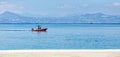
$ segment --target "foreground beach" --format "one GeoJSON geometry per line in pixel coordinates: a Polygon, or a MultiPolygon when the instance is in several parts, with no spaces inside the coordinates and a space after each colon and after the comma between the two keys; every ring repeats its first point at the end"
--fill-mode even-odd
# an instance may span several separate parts
{"type": "Polygon", "coordinates": [[[74,52],[70,51],[72,52],[0,52],[0,57],[120,57],[120,52],[116,51],[118,52],[112,51],[108,51],[110,52],[106,51],[108,52],[103,52],[95,51],[97,52],[93,51],[95,52],[89,51],[90,52],[85,51],[79,52],[74,52]]]}

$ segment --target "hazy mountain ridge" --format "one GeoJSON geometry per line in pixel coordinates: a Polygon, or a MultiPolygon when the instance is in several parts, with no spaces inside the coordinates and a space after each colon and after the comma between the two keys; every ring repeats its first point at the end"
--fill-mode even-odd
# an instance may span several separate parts
{"type": "Polygon", "coordinates": [[[42,17],[41,15],[40,19],[38,16],[38,18],[32,17],[28,17],[20,15],[10,12],[6,12],[1,14],[0,15],[0,23],[120,23],[120,16],[115,16],[102,14],[102,13],[88,14],[78,15],[80,14],[67,16],[61,17],[42,17]]]}
{"type": "Polygon", "coordinates": [[[23,16],[10,12],[6,12],[2,14],[0,14],[0,23],[35,23],[39,22],[39,20],[39,19],[33,17],[29,17],[23,16]],[[36,21],[37,19],[38,21],[36,21]]]}

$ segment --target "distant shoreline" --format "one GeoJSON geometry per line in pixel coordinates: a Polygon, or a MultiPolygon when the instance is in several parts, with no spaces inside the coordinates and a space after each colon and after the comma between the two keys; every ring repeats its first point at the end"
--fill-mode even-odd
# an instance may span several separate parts
{"type": "Polygon", "coordinates": [[[120,24],[120,23],[0,23],[1,24],[120,24]]]}

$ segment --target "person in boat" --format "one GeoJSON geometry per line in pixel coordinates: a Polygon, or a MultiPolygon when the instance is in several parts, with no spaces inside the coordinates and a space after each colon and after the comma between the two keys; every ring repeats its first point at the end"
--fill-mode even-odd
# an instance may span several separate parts
{"type": "Polygon", "coordinates": [[[41,27],[42,26],[38,25],[38,29],[41,29],[41,27]]]}
{"type": "Polygon", "coordinates": [[[33,27],[32,30],[34,30],[33,27]]]}

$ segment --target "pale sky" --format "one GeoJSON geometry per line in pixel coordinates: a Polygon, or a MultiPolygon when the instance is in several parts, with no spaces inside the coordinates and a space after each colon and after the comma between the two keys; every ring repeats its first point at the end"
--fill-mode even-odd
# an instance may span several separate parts
{"type": "Polygon", "coordinates": [[[102,13],[112,15],[120,15],[120,0],[0,0],[0,13],[2,13],[6,11],[8,11],[24,15],[33,16],[41,16],[39,15],[46,16],[61,16],[73,14],[78,14],[93,13],[102,13]]]}

